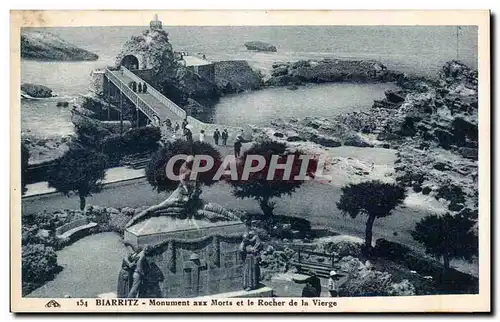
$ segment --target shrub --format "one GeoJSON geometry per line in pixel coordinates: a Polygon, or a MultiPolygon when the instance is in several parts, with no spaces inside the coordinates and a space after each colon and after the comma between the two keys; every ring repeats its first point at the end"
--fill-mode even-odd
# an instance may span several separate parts
{"type": "Polygon", "coordinates": [[[392,283],[392,279],[390,274],[386,272],[382,272],[374,270],[370,270],[362,269],[359,273],[347,280],[339,289],[342,296],[350,296],[354,297],[365,296],[385,296],[390,295],[389,292],[392,283]]]}
{"type": "Polygon", "coordinates": [[[57,255],[52,247],[48,247],[42,244],[31,244],[22,246],[22,279],[23,283],[29,283],[37,285],[40,285],[49,280],[53,279],[56,273],[60,271],[60,268],[57,263],[57,255]]]}
{"type": "Polygon", "coordinates": [[[134,215],[129,215],[126,213],[123,212],[119,213],[113,213],[109,214],[109,227],[111,231],[114,231],[123,234],[127,223],[133,216],[134,215]]]}
{"type": "Polygon", "coordinates": [[[407,280],[405,279],[399,283],[395,283],[391,284],[388,290],[388,295],[395,296],[411,296],[416,295],[416,290],[414,285],[407,280]]]}
{"type": "Polygon", "coordinates": [[[376,240],[375,252],[378,256],[387,258],[392,259],[402,259],[411,250],[407,246],[394,242],[392,242],[382,238],[376,240]]]}
{"type": "Polygon", "coordinates": [[[340,240],[336,241],[325,242],[318,245],[315,250],[317,252],[324,252],[330,254],[335,253],[341,258],[348,256],[352,256],[357,257],[361,256],[362,250],[362,244],[354,242],[345,240],[340,240]]]}

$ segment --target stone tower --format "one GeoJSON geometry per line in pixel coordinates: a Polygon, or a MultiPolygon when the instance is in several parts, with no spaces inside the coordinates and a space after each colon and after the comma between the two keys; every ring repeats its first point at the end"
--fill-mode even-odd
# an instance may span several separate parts
{"type": "Polygon", "coordinates": [[[156,13],[154,16],[154,21],[153,19],[150,23],[150,27],[153,31],[154,30],[162,29],[162,23],[159,19],[158,21],[158,16],[156,13]]]}

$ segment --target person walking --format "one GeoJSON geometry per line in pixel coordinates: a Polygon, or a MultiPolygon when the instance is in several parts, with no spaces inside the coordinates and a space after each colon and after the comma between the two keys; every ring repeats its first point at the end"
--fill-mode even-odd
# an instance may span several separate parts
{"type": "Polygon", "coordinates": [[[139,83],[138,86],[138,93],[141,93],[142,91],[142,83],[139,83]]]}
{"type": "Polygon", "coordinates": [[[136,92],[137,90],[137,83],[135,82],[132,83],[132,88],[133,92],[136,92]]]}
{"type": "Polygon", "coordinates": [[[218,129],[216,129],[213,134],[214,142],[215,140],[215,145],[219,145],[219,139],[221,134],[220,133],[218,129]]]}
{"type": "Polygon", "coordinates": [[[330,275],[329,279],[328,280],[328,290],[330,294],[331,297],[338,297],[338,292],[336,280],[337,280],[337,276],[336,272],[332,270],[329,275],[330,275]]]}
{"type": "Polygon", "coordinates": [[[228,133],[227,129],[224,129],[221,136],[222,138],[222,143],[223,145],[227,145],[228,133]]]}
{"type": "Polygon", "coordinates": [[[177,133],[178,132],[180,127],[178,122],[176,122],[174,129],[175,133],[177,133]]]}
{"type": "Polygon", "coordinates": [[[241,141],[238,139],[237,139],[234,144],[234,150],[235,158],[239,158],[240,157],[240,153],[242,145],[241,141]]]}
{"type": "Polygon", "coordinates": [[[143,83],[142,90],[143,88],[143,93],[147,93],[147,87],[146,83],[143,83]]]}
{"type": "Polygon", "coordinates": [[[186,138],[186,139],[189,143],[193,143],[193,139],[191,130],[187,128],[184,129],[184,134],[186,138]]]}
{"type": "Polygon", "coordinates": [[[200,142],[204,142],[205,140],[205,131],[203,130],[201,130],[199,136],[199,140],[200,142]]]}
{"type": "Polygon", "coordinates": [[[188,125],[187,117],[183,120],[182,125],[182,129],[185,130],[187,125],[188,125]]]}

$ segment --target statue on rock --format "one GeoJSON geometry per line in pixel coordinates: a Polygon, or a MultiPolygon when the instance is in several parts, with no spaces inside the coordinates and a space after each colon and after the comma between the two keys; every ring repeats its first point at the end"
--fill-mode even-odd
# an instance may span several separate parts
{"type": "Polygon", "coordinates": [[[196,180],[191,179],[193,161],[193,157],[189,156],[181,167],[179,173],[179,185],[166,200],[156,205],[150,207],[135,216],[127,223],[126,228],[130,227],[150,217],[159,216],[169,216],[181,219],[185,219],[195,225],[194,219],[206,219],[212,222],[225,221],[240,220],[240,218],[219,205],[211,203],[206,203],[200,199],[201,192],[200,183],[196,180]]]}

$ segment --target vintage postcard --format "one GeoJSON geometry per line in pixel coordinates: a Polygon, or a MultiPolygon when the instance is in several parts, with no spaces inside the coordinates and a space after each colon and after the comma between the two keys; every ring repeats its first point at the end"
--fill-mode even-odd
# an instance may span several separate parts
{"type": "Polygon", "coordinates": [[[478,11],[156,11],[11,11],[11,311],[16,312],[262,312],[490,312],[490,12],[478,11]]]}

